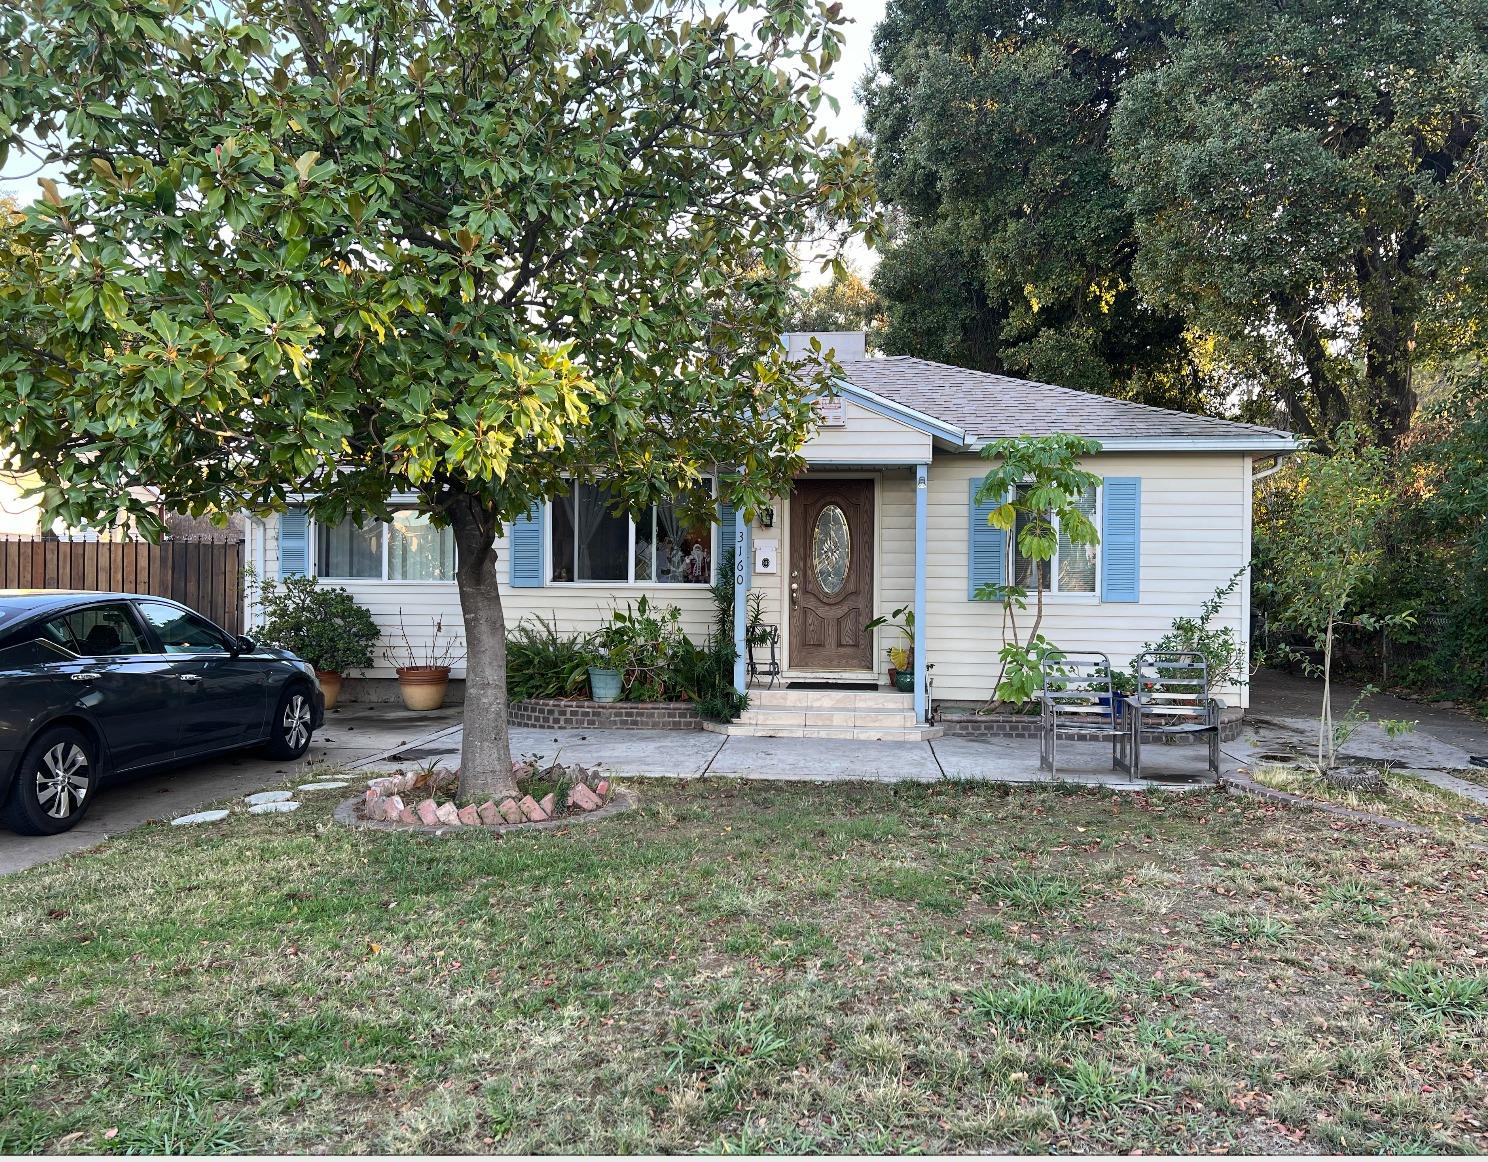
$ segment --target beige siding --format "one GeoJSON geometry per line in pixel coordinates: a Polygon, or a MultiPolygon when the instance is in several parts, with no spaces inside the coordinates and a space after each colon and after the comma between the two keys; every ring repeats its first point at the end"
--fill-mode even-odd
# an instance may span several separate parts
{"type": "Polygon", "coordinates": [[[885,418],[854,403],[846,402],[846,425],[842,427],[820,427],[802,450],[809,463],[855,464],[920,462],[930,459],[932,442],[928,436],[893,419],[885,418]]]}

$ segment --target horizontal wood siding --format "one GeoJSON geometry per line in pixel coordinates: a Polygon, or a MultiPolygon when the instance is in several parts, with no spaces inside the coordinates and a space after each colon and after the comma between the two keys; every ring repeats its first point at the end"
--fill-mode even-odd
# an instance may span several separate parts
{"type": "Polygon", "coordinates": [[[930,437],[898,421],[879,415],[849,401],[846,406],[846,425],[841,427],[821,427],[804,447],[803,454],[809,462],[870,463],[883,461],[898,462],[916,462],[928,459],[931,453],[930,437]]]}

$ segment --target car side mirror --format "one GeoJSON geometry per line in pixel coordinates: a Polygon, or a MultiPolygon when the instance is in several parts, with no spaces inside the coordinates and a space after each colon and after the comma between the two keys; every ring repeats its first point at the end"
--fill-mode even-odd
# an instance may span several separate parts
{"type": "Polygon", "coordinates": [[[256,651],[257,647],[257,643],[251,637],[244,635],[240,635],[235,640],[235,653],[240,654],[252,653],[256,651]]]}

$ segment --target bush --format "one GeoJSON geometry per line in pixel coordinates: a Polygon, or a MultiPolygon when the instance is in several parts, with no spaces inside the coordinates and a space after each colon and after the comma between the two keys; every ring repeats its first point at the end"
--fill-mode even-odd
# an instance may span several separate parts
{"type": "Polygon", "coordinates": [[[587,670],[592,661],[592,635],[565,635],[560,633],[554,621],[533,618],[523,620],[507,631],[507,688],[509,700],[514,702],[535,698],[557,698],[578,696],[587,692],[587,670]]]}
{"type": "Polygon", "coordinates": [[[311,576],[291,576],[281,582],[265,581],[258,588],[258,599],[264,620],[256,635],[264,643],[291,651],[321,672],[340,673],[373,665],[373,648],[382,634],[369,610],[358,604],[345,588],[323,587],[311,576]]]}

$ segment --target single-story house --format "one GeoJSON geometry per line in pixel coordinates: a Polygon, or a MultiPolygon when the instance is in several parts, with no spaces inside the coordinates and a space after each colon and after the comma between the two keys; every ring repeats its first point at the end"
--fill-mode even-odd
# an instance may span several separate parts
{"type": "MultiPolygon", "coordinates": [[[[554,620],[563,631],[593,629],[640,595],[681,608],[685,631],[701,641],[714,618],[708,587],[725,547],[736,547],[736,590],[759,593],[765,621],[778,627],[785,683],[886,684],[889,647],[902,643],[897,628],[864,629],[870,619],[905,605],[916,610],[918,660],[931,664],[935,701],[983,702],[991,692],[1003,639],[1003,607],[972,597],[984,582],[1031,577],[1007,534],[991,528],[973,496],[988,467],[978,450],[999,437],[1065,432],[1093,438],[1103,446],[1085,465],[1104,481],[1088,503],[1102,541],[1097,547],[1064,546],[1048,575],[1043,633],[1062,648],[1105,650],[1117,666],[1168,631],[1175,616],[1198,614],[1201,604],[1251,559],[1252,480],[1298,442],[1285,431],[1184,413],[909,357],[867,357],[861,332],[821,334],[844,373],[836,397],[822,403],[820,426],[803,450],[807,468],[792,492],[748,522],[728,510],[713,527],[687,525],[665,504],[635,521],[610,515],[600,490],[583,481],[507,529],[499,548],[508,622],[531,616],[554,620]]],[[[458,636],[460,623],[451,534],[433,528],[410,507],[387,525],[318,527],[300,510],[248,525],[248,558],[265,577],[307,570],[350,590],[391,636],[402,622],[415,643],[428,636],[433,618],[458,636]]],[[[1224,606],[1221,620],[1248,639],[1249,578],[1224,606]]],[[[927,722],[926,671],[916,666],[915,722],[927,722]]],[[[1247,702],[1244,687],[1221,692],[1233,706],[1247,702]]],[[[392,678],[392,668],[379,665],[367,677],[392,678]]]]}

